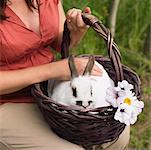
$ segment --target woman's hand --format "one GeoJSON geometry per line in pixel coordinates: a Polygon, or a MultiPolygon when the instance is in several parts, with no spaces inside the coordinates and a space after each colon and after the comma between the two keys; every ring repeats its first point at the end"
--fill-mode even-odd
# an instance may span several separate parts
{"type": "MultiPolygon", "coordinates": [[[[53,64],[53,68],[55,68],[54,73],[56,78],[63,80],[70,80],[71,75],[68,63],[68,59],[64,59],[59,61],[57,61],[50,64],[53,64]]],[[[88,58],[76,58],[78,57],[74,58],[75,64],[79,75],[82,75],[88,62],[88,58]]],[[[91,75],[98,76],[100,76],[102,74],[102,70],[95,65],[94,64],[92,71],[91,70],[91,75]]]]}
{"type": "MultiPolygon", "coordinates": [[[[66,15],[68,28],[70,31],[70,36],[71,40],[70,47],[72,47],[76,46],[85,34],[88,28],[88,24],[87,26],[83,21],[81,14],[82,11],[80,9],[72,8],[74,9],[70,9],[67,13],[67,17],[66,15]]],[[[84,11],[86,13],[91,13],[91,11],[89,7],[86,7],[84,11]]]]}

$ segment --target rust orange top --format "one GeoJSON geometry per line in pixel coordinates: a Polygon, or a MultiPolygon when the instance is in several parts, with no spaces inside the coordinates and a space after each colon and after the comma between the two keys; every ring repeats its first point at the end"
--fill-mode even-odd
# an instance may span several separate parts
{"type": "MultiPolygon", "coordinates": [[[[39,13],[40,27],[40,35],[39,35],[33,31],[27,28],[20,18],[14,13],[12,9],[7,6],[5,10],[5,13],[9,18],[4,21],[0,22],[0,70],[2,71],[9,70],[13,70],[25,68],[29,67],[48,63],[52,61],[53,61],[53,54],[50,47],[57,48],[57,44],[53,40],[57,38],[59,30],[59,22],[58,5],[58,1],[56,0],[41,0],[40,3],[39,13]]],[[[32,97],[30,93],[31,86],[20,91],[10,94],[0,96],[0,101],[1,103],[6,102],[33,102],[32,97]]]]}

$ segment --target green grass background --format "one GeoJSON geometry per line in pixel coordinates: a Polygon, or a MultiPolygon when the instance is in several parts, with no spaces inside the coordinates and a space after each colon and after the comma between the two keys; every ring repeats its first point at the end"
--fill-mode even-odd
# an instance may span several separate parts
{"type": "MultiPolygon", "coordinates": [[[[128,66],[135,71],[139,75],[142,82],[142,99],[145,103],[145,107],[136,124],[131,127],[131,132],[130,147],[137,150],[151,150],[151,77],[151,71],[150,73],[151,67],[151,63],[150,59],[151,53],[150,49],[145,50],[145,40],[148,32],[150,32],[151,14],[151,0],[121,0],[119,6],[116,25],[115,36],[114,40],[117,44],[119,46],[122,58],[122,63],[128,66]]],[[[90,7],[93,15],[97,16],[103,23],[107,27],[109,28],[109,20],[111,4],[111,0],[63,0],[63,5],[66,13],[68,9],[75,7],[83,10],[86,6],[90,7]]],[[[75,48],[71,50],[71,53],[78,54],[99,54],[107,57],[106,47],[103,40],[90,28],[86,35],[79,45],[75,48]]]]}

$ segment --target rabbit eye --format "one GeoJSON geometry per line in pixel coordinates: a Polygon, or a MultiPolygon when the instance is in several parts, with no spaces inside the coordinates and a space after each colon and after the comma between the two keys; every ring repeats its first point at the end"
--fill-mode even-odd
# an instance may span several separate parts
{"type": "Polygon", "coordinates": [[[81,106],[82,106],[82,101],[76,101],[76,105],[81,106]]]}
{"type": "Polygon", "coordinates": [[[89,106],[92,102],[93,101],[88,101],[89,106]]]}
{"type": "Polygon", "coordinates": [[[76,88],[72,88],[73,96],[76,97],[77,97],[77,92],[76,88]]]}
{"type": "Polygon", "coordinates": [[[92,88],[91,86],[91,94],[90,92],[91,96],[93,95],[92,88]]]}

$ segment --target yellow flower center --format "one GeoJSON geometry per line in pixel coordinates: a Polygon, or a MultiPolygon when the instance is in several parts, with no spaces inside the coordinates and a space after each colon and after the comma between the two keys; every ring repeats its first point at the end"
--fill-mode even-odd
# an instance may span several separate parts
{"type": "Polygon", "coordinates": [[[125,103],[129,105],[131,105],[132,101],[130,98],[125,98],[124,100],[124,104],[125,103]]]}

